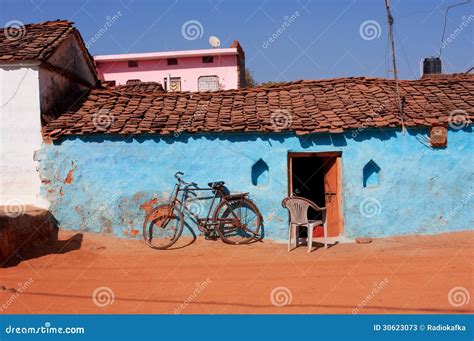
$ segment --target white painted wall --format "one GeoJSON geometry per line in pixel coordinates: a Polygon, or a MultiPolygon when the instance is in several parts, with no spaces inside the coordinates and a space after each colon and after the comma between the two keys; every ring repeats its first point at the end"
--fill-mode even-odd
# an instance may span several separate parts
{"type": "Polygon", "coordinates": [[[40,197],[40,180],[37,170],[37,163],[34,159],[34,152],[41,149],[42,140],[41,131],[41,123],[39,77],[39,62],[10,64],[0,64],[0,205],[16,204],[33,205],[47,208],[49,203],[40,197]]]}
{"type": "MultiPolygon", "coordinates": [[[[10,205],[14,204],[31,205],[48,208],[50,204],[40,194],[41,182],[37,169],[37,161],[34,160],[36,151],[40,151],[43,140],[41,132],[41,121],[42,113],[50,115],[50,111],[64,111],[74,100],[73,96],[88,87],[78,84],[73,80],[40,65],[40,61],[0,62],[0,205],[10,205]]],[[[94,73],[87,63],[79,46],[78,36],[73,35],[57,49],[48,61],[52,65],[66,70],[75,76],[92,85],[95,81],[94,73]]],[[[37,159],[42,156],[38,152],[37,159]]]]}

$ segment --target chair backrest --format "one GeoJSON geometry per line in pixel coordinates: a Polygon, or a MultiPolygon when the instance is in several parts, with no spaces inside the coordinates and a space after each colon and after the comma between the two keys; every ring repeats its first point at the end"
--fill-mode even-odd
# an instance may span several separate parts
{"type": "Polygon", "coordinates": [[[282,205],[287,208],[290,212],[290,223],[299,224],[308,224],[308,208],[312,205],[307,199],[295,197],[288,197],[283,200],[282,205]]]}

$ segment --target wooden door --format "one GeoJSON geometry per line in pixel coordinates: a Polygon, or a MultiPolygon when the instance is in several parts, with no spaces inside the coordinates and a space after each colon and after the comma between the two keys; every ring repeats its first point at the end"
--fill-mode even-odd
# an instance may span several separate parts
{"type": "Polygon", "coordinates": [[[342,225],[342,220],[340,206],[341,202],[340,163],[340,157],[335,156],[326,158],[325,163],[324,187],[325,193],[325,200],[327,212],[328,236],[332,237],[338,236],[343,232],[341,231],[342,225]]]}

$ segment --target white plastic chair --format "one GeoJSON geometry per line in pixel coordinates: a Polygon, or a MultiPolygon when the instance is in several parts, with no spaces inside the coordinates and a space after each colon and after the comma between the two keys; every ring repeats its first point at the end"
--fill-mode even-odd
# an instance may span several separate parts
{"type": "Polygon", "coordinates": [[[324,233],[324,245],[327,250],[327,232],[326,209],[325,207],[319,207],[311,201],[305,198],[293,196],[283,199],[282,204],[283,207],[288,209],[290,213],[289,240],[288,245],[288,252],[299,246],[299,228],[303,226],[307,227],[307,238],[308,252],[312,252],[313,232],[313,228],[319,225],[323,225],[324,233]],[[315,210],[321,212],[321,220],[308,220],[308,210],[310,206],[315,210]],[[295,247],[292,249],[292,238],[295,238],[295,247]]]}

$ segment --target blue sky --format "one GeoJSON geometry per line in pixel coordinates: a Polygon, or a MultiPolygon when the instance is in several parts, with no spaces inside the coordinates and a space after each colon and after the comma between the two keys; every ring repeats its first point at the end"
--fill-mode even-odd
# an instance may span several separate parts
{"type": "MultiPolygon", "coordinates": [[[[75,22],[85,41],[97,34],[111,16],[121,14],[90,48],[92,55],[209,48],[208,37],[214,35],[219,37],[223,47],[229,46],[234,39],[239,39],[246,53],[246,62],[257,81],[289,81],[299,79],[313,79],[354,76],[392,77],[384,0],[252,0],[181,0],[173,1],[127,0],[116,1],[108,0],[0,0],[0,21],[3,26],[11,20],[18,20],[26,24],[45,20],[66,19],[75,22]],[[183,25],[190,21],[197,22],[198,34],[187,38],[182,32],[183,25]],[[272,36],[277,37],[271,42],[267,41],[272,36]]],[[[392,11],[395,21],[395,39],[400,79],[418,79],[420,72],[420,60],[424,57],[438,54],[446,7],[463,1],[432,0],[392,0],[392,11]]],[[[449,10],[445,37],[452,37],[442,50],[443,67],[445,72],[464,72],[474,65],[474,7],[473,2],[449,10]]]]}

